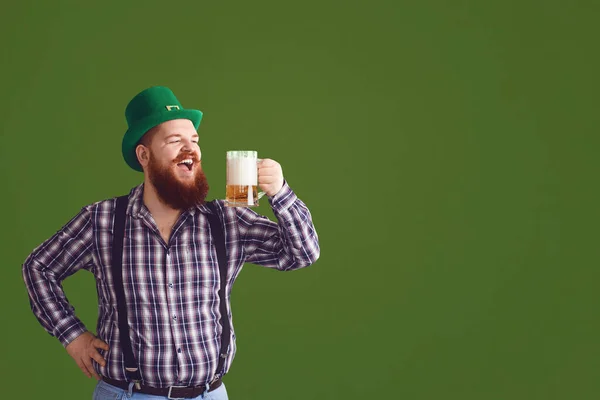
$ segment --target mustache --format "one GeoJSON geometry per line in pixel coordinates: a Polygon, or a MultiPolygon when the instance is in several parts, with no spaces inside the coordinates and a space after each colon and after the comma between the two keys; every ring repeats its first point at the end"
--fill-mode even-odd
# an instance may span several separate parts
{"type": "Polygon", "coordinates": [[[189,159],[191,158],[194,163],[200,163],[201,161],[197,155],[198,154],[192,153],[183,153],[177,157],[173,160],[175,162],[173,163],[178,163],[184,160],[189,159]]]}

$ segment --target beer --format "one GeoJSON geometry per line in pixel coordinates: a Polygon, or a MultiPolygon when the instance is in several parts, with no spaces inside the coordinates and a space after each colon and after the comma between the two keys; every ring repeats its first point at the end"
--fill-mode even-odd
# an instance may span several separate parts
{"type": "Polygon", "coordinates": [[[229,151],[227,154],[227,166],[226,194],[225,205],[235,207],[250,207],[258,205],[257,168],[257,151],[229,151]]]}
{"type": "Polygon", "coordinates": [[[257,185],[226,185],[226,204],[229,206],[258,206],[258,190],[257,185]]]}

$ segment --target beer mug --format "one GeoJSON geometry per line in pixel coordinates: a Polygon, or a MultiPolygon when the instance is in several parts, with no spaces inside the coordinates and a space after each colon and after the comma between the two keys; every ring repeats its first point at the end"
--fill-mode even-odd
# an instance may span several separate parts
{"type": "Polygon", "coordinates": [[[257,176],[258,175],[257,166],[258,160],[256,151],[228,151],[226,159],[227,160],[226,169],[226,194],[225,205],[231,207],[253,207],[259,205],[258,200],[266,193],[262,192],[258,193],[257,176]]]}

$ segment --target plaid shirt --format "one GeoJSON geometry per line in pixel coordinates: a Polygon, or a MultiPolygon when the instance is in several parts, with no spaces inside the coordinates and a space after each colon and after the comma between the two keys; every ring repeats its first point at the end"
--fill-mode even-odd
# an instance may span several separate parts
{"type": "MultiPolygon", "coordinates": [[[[144,384],[156,387],[203,385],[213,380],[217,364],[221,330],[218,291],[220,285],[217,256],[206,214],[212,212],[204,205],[195,207],[183,213],[173,227],[168,244],[164,242],[150,213],[142,201],[143,188],[143,184],[131,189],[125,229],[123,261],[123,278],[133,352],[138,363],[144,384]]],[[[98,373],[113,379],[126,380],[117,319],[116,299],[110,267],[114,217],[115,199],[108,199],[85,207],[58,232],[35,249],[23,264],[23,275],[29,294],[31,308],[42,326],[65,346],[86,330],[66,298],[60,282],[82,268],[92,272],[96,279],[99,312],[97,324],[97,336],[109,344],[109,351],[99,350],[107,361],[105,368],[93,361],[94,367],[98,373]]],[[[318,238],[308,209],[285,182],[282,190],[269,200],[279,224],[259,215],[249,208],[225,208],[223,201],[216,202],[225,224],[225,234],[228,262],[228,280],[226,288],[228,316],[231,324],[230,294],[234,282],[245,262],[252,263],[284,271],[299,269],[315,262],[319,256],[318,238]]],[[[232,326],[229,349],[224,371],[228,371],[235,354],[235,334],[232,326]]]]}

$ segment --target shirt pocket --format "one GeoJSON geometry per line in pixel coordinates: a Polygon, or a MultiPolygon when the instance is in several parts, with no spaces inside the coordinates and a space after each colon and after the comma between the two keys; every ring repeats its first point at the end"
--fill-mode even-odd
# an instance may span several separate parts
{"type": "Polygon", "coordinates": [[[218,266],[216,250],[213,245],[212,239],[208,237],[201,237],[193,241],[189,240],[178,242],[176,252],[178,256],[175,262],[179,262],[178,268],[182,271],[185,277],[186,281],[205,287],[213,287],[218,284],[218,266]]]}

